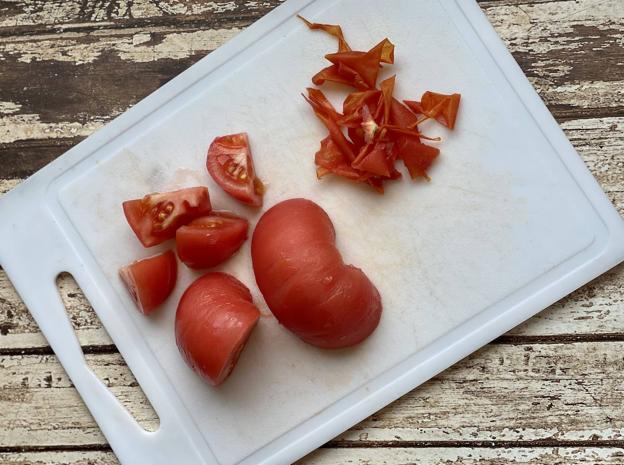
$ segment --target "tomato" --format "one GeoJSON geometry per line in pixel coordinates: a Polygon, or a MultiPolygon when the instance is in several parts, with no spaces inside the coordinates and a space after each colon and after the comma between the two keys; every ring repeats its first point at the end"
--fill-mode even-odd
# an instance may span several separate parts
{"type": "Polygon", "coordinates": [[[139,240],[146,247],[154,246],[174,237],[177,229],[193,219],[211,212],[211,204],[207,187],[193,187],[170,192],[149,194],[142,198],[123,202],[124,213],[129,224],[139,240]]]}
{"type": "Polygon", "coordinates": [[[177,277],[177,263],[175,255],[171,250],[148,258],[135,261],[128,265],[121,268],[119,272],[121,278],[140,311],[146,315],[151,313],[166,300],[171,293],[175,285],[177,277]]]}
{"type": "Polygon", "coordinates": [[[382,310],[381,298],[376,288],[362,270],[344,263],[335,244],[335,233],[331,220],[321,207],[307,199],[292,199],[280,203],[268,210],[260,219],[253,234],[252,243],[252,259],[256,281],[269,307],[280,323],[308,343],[323,348],[340,348],[354,345],[369,336],[378,325],[382,310]]]}
{"type": "Polygon", "coordinates": [[[207,160],[207,170],[218,185],[227,193],[243,203],[253,206],[261,206],[264,189],[264,185],[256,176],[247,134],[240,133],[215,138],[208,149],[207,160]]]}
{"type": "Polygon", "coordinates": [[[248,221],[228,212],[214,211],[207,216],[201,217],[178,229],[176,233],[176,245],[178,255],[181,261],[191,268],[207,268],[215,266],[225,261],[238,250],[247,238],[248,221]]]}
{"type": "Polygon", "coordinates": [[[175,323],[176,342],[183,357],[191,368],[213,385],[219,385],[226,379],[233,369],[248,339],[260,316],[260,312],[254,304],[248,288],[238,280],[230,275],[218,272],[210,272],[195,280],[184,293],[178,305],[175,323]]]}

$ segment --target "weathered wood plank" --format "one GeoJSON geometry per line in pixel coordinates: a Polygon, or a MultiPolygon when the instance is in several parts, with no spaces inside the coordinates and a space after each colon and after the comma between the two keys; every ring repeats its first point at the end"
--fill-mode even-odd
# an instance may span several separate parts
{"type": "MultiPolygon", "coordinates": [[[[364,447],[382,442],[412,441],[417,442],[444,441],[530,441],[546,439],[556,441],[624,441],[624,342],[601,343],[501,345],[490,345],[371,417],[333,441],[334,445],[364,447]]],[[[26,356],[3,356],[0,361],[0,446],[56,445],[73,446],[105,444],[104,439],[55,357],[30,355],[26,356]]],[[[155,415],[136,387],[134,379],[118,354],[86,355],[91,367],[143,424],[155,426],[155,415]]]]}
{"type": "MultiPolygon", "coordinates": [[[[243,27],[269,10],[276,2],[236,2],[217,2],[200,8],[191,2],[163,9],[166,11],[178,9],[176,21],[168,25],[149,27],[130,27],[119,29],[120,19],[101,30],[60,32],[55,34],[19,35],[0,37],[0,67],[0,152],[10,151],[2,157],[7,161],[11,155],[22,156],[29,151],[12,148],[11,143],[30,140],[71,139],[87,135],[135,103],[237,33],[243,27]],[[208,11],[212,9],[227,11],[230,6],[235,9],[249,6],[247,22],[239,23],[236,15],[218,23],[208,11]],[[187,11],[200,16],[201,20],[188,22],[183,21],[187,11]],[[246,3],[256,3],[261,6],[252,8],[246,3]],[[23,76],[30,76],[25,83],[23,76]]],[[[596,113],[621,115],[623,110],[624,50],[621,39],[624,29],[624,3],[617,1],[583,0],[574,2],[559,0],[547,2],[485,2],[484,10],[555,114],[562,118],[596,113]]],[[[124,2],[89,2],[97,9],[125,12],[124,2]]],[[[44,16],[51,17],[46,2],[29,3],[32,17],[37,18],[38,7],[44,16]]],[[[74,11],[77,2],[66,2],[65,10],[74,11]]],[[[101,18],[100,13],[94,13],[94,18],[101,18]]],[[[82,14],[90,18],[86,8],[82,14]]],[[[149,2],[139,2],[146,8],[149,2]]],[[[43,159],[52,159],[48,153],[43,159]]]]}
{"type": "MultiPolygon", "coordinates": [[[[342,449],[322,448],[296,463],[300,465],[405,465],[409,464],[428,465],[561,465],[566,464],[621,465],[624,455],[623,449],[613,448],[547,448],[525,448],[503,449],[479,448],[406,448],[342,449]]],[[[0,453],[0,462],[6,465],[119,465],[112,452],[89,451],[69,452],[48,452],[0,453]]]]}
{"type": "Polygon", "coordinates": [[[22,452],[0,453],[0,463],[7,465],[119,465],[118,461],[113,453],[109,451],[105,452],[97,451],[57,451],[49,452],[45,451],[43,452],[22,452]]]}
{"type": "MultiPolygon", "coordinates": [[[[54,356],[13,356],[0,358],[0,411],[4,412],[0,420],[0,446],[21,446],[31,444],[52,446],[60,444],[66,445],[105,444],[105,439],[63,369],[54,356]]],[[[103,382],[145,429],[152,431],[158,429],[159,419],[119,354],[99,356],[86,356],[89,366],[103,382]]]]}
{"type": "Polygon", "coordinates": [[[85,0],[81,1],[49,0],[0,0],[0,31],[15,33],[26,31],[30,33],[43,31],[75,29],[88,27],[92,29],[103,26],[130,27],[140,24],[144,26],[175,22],[191,21],[198,17],[214,21],[233,20],[241,20],[262,16],[284,1],[282,0],[219,0],[215,1],[195,0],[186,0],[182,2],[175,0],[85,0]]]}
{"type": "Polygon", "coordinates": [[[539,465],[590,464],[595,465],[622,464],[623,453],[622,449],[612,448],[536,448],[492,449],[454,448],[409,448],[391,449],[387,448],[371,449],[323,449],[318,450],[299,462],[298,465],[406,465],[410,464],[427,465],[505,465],[509,464],[526,465],[539,465]]]}
{"type": "Polygon", "coordinates": [[[527,1],[507,2],[488,2],[484,9],[489,19],[508,46],[523,69],[548,105],[561,117],[578,114],[577,109],[599,109],[605,115],[604,109],[610,109],[613,114],[622,112],[624,100],[621,90],[624,73],[624,45],[621,38],[624,33],[624,3],[619,0],[602,0],[578,1],[562,1],[534,2],[527,1]]]}

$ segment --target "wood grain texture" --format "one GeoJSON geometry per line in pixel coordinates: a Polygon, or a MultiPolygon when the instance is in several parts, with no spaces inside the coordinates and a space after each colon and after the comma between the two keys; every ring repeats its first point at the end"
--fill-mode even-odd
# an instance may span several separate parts
{"type": "MultiPolygon", "coordinates": [[[[510,450],[502,449],[462,447],[464,448],[404,448],[400,449],[390,448],[364,449],[332,449],[322,448],[296,463],[299,465],[407,465],[411,464],[428,465],[558,465],[565,463],[572,463],[578,465],[620,465],[624,458],[624,450],[617,448],[583,448],[571,447],[554,448],[550,447],[540,448],[521,448],[510,450]]],[[[11,453],[0,453],[0,462],[4,465],[119,465],[112,451],[86,451],[54,451],[11,453]]]]}
{"type": "MultiPolygon", "coordinates": [[[[589,441],[594,444],[601,441],[613,441],[624,448],[624,342],[599,343],[491,345],[481,350],[374,415],[330,443],[339,447],[377,447],[382,443],[430,445],[467,442],[531,444],[536,441],[572,442],[589,441]]],[[[12,355],[0,359],[0,447],[16,447],[32,445],[49,446],[90,446],[107,444],[54,355],[12,355]]],[[[120,355],[115,353],[86,355],[93,370],[142,424],[155,427],[157,419],[146,400],[137,395],[136,382],[120,355]]]]}

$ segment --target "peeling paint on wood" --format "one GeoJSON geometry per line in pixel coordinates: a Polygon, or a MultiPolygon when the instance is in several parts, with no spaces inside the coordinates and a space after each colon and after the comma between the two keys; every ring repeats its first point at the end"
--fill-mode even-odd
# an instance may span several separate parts
{"type": "MultiPolygon", "coordinates": [[[[364,421],[332,442],[333,445],[365,446],[368,442],[399,441],[528,441],[547,439],[575,441],[624,440],[624,411],[621,407],[624,396],[624,342],[604,343],[497,345],[488,346],[364,421]]],[[[106,444],[104,439],[54,355],[14,356],[0,357],[0,411],[5,413],[0,417],[1,445],[13,447],[31,444],[48,445],[59,444],[77,446],[89,444],[106,444]]],[[[86,355],[88,363],[94,371],[140,421],[153,427],[155,415],[136,386],[136,382],[119,354],[86,355]]]]}
{"type": "MultiPolygon", "coordinates": [[[[410,464],[429,465],[559,465],[563,463],[601,465],[621,465],[624,455],[622,449],[608,447],[604,448],[551,447],[502,449],[461,447],[455,448],[398,448],[346,449],[322,448],[297,462],[296,465],[406,465],[410,464]]],[[[0,462],[6,465],[115,465],[119,464],[112,452],[94,451],[45,452],[0,453],[0,462]]]]}
{"type": "Polygon", "coordinates": [[[235,36],[241,30],[235,27],[230,29],[202,30],[183,32],[153,29],[148,32],[137,30],[94,32],[87,35],[79,33],[67,33],[33,38],[25,37],[11,38],[0,41],[0,48],[4,60],[8,61],[14,58],[16,62],[29,63],[41,61],[69,62],[76,66],[94,62],[105,52],[112,53],[124,61],[129,61],[138,63],[168,59],[176,60],[189,57],[201,52],[205,53],[213,50],[235,36]]]}
{"type": "Polygon", "coordinates": [[[99,121],[91,121],[85,124],[77,123],[42,123],[38,115],[17,115],[0,117],[0,144],[6,144],[20,140],[35,139],[48,139],[74,137],[79,136],[86,137],[103,126],[103,122],[99,121]]]}
{"type": "Polygon", "coordinates": [[[280,4],[283,0],[225,0],[214,1],[192,0],[114,0],[104,1],[88,0],[84,1],[70,0],[10,0],[4,8],[0,7],[0,27],[38,26],[42,25],[70,27],[74,24],[98,24],[102,23],[113,24],[118,20],[148,19],[194,15],[203,15],[207,17],[215,17],[223,14],[238,15],[252,15],[261,16],[280,4]]]}
{"type": "Polygon", "coordinates": [[[484,448],[480,449],[462,448],[437,448],[415,448],[393,449],[388,448],[368,449],[341,449],[321,448],[296,464],[299,465],[406,465],[410,464],[427,465],[506,465],[510,464],[519,465],[560,465],[564,463],[576,464],[609,465],[621,464],[624,454],[621,449],[613,448],[600,449],[596,448],[534,448],[500,449],[484,448]]]}

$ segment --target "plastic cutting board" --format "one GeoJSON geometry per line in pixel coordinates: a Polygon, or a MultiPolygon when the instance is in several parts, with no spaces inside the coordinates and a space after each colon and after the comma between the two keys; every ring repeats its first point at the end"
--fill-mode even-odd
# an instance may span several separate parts
{"type": "Polygon", "coordinates": [[[0,199],[0,261],[123,464],[284,464],[294,461],[624,259],[624,224],[475,3],[467,0],[290,0],[0,199]],[[383,296],[384,314],[378,330],[360,346],[335,353],[305,345],[275,322],[254,285],[248,245],[222,268],[248,284],[265,313],[229,381],[215,390],[186,368],[175,346],[173,324],[177,299],[196,275],[183,267],[175,294],[153,319],[137,313],[116,274],[122,264],[165,248],[143,249],[125,223],[120,202],[146,193],[202,184],[209,186],[214,206],[243,213],[255,224],[260,214],[236,204],[213,183],[204,169],[206,148],[216,135],[248,131],[260,177],[268,183],[265,206],[298,195],[318,202],[332,217],[345,260],[364,269],[383,296]],[[451,133],[436,125],[427,126],[430,134],[443,136],[442,154],[431,171],[431,183],[402,181],[391,185],[384,196],[340,180],[315,180],[313,156],[325,132],[300,95],[336,44],[332,38],[307,29],[295,16],[296,12],[314,21],[341,24],[352,46],[365,50],[386,36],[396,44],[396,65],[384,68],[382,78],[396,72],[399,98],[418,98],[425,89],[463,94],[457,129],[451,133]],[[161,418],[160,430],[145,433],[87,366],[55,286],[55,277],[64,270],[73,274],[161,418]]]}

